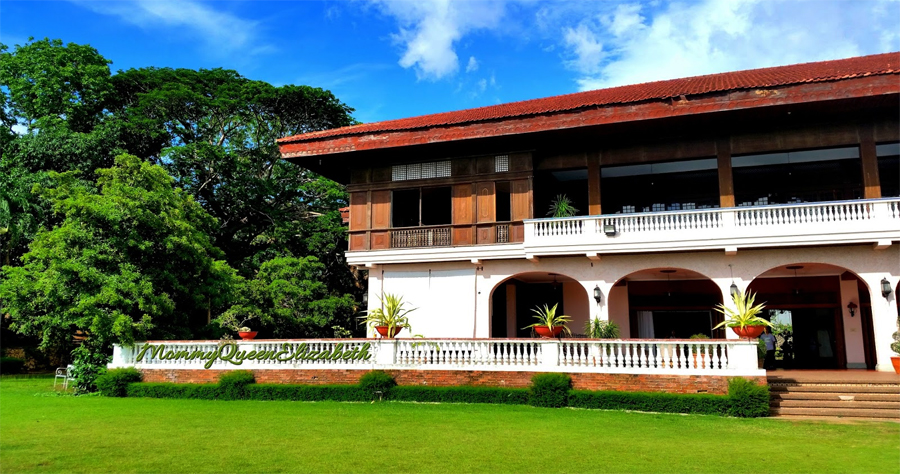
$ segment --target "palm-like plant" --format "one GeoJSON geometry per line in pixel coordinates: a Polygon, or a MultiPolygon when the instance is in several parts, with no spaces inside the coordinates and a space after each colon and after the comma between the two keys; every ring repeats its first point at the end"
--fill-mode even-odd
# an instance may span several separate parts
{"type": "Polygon", "coordinates": [[[547,214],[549,216],[558,218],[575,216],[580,211],[574,207],[572,201],[564,194],[558,194],[551,203],[549,210],[547,214]]]}
{"type": "Polygon", "coordinates": [[[734,295],[733,300],[735,304],[735,309],[727,307],[723,304],[719,304],[715,309],[727,318],[713,329],[717,329],[721,327],[738,328],[742,329],[748,326],[773,326],[770,322],[759,316],[765,307],[764,303],[759,304],[754,306],[755,298],[755,294],[747,292],[742,292],[734,295]]]}
{"type": "Polygon", "coordinates": [[[366,315],[358,318],[362,320],[361,324],[366,324],[372,327],[388,327],[387,331],[388,337],[392,337],[403,329],[411,330],[407,315],[418,308],[405,309],[402,296],[386,293],[379,297],[382,307],[367,311],[366,315]]]}
{"type": "Polygon", "coordinates": [[[566,315],[556,314],[558,303],[551,308],[546,304],[542,307],[538,306],[532,310],[538,322],[537,322],[522,329],[533,329],[540,326],[545,326],[551,330],[555,327],[562,327],[562,331],[567,335],[571,335],[571,331],[564,325],[571,321],[571,317],[566,315]]]}
{"type": "Polygon", "coordinates": [[[617,339],[620,335],[620,331],[619,327],[615,322],[596,319],[589,319],[585,326],[585,333],[589,338],[602,339],[617,339]]]}

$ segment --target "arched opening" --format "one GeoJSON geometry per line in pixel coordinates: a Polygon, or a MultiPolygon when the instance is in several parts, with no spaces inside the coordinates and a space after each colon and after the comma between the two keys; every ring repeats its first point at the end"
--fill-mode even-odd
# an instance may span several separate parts
{"type": "Polygon", "coordinates": [[[565,275],[549,272],[529,272],[514,275],[494,287],[491,294],[491,327],[490,334],[492,338],[532,337],[531,330],[524,328],[534,322],[533,309],[538,306],[558,304],[557,313],[569,315],[573,320],[568,326],[574,336],[582,333],[589,316],[590,308],[587,293],[578,281],[565,275]]]}
{"type": "Polygon", "coordinates": [[[870,292],[868,286],[856,275],[845,268],[827,264],[799,262],[773,268],[757,276],[749,285],[749,291],[756,293],[756,303],[765,303],[764,317],[773,322],[777,342],[776,367],[791,369],[820,369],[875,368],[876,361],[870,292]]]}
{"type": "Polygon", "coordinates": [[[610,320],[619,324],[622,338],[672,338],[685,339],[700,335],[711,338],[724,338],[724,331],[712,329],[722,320],[722,315],[713,308],[722,302],[722,293],[719,287],[706,276],[688,269],[676,268],[652,268],[634,272],[622,278],[614,285],[609,298],[610,320]]]}

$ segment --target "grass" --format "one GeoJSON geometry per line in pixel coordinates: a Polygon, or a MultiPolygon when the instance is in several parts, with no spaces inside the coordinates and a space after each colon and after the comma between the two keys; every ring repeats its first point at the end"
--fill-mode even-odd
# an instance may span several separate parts
{"type": "Polygon", "coordinates": [[[832,424],[820,422],[790,422],[771,419],[736,419],[697,415],[650,414],[567,409],[545,409],[526,406],[378,403],[219,401],[78,397],[54,393],[51,379],[0,379],[0,470],[4,473],[37,472],[175,472],[660,472],[798,473],[813,472],[900,472],[900,425],[887,423],[832,424]]]}

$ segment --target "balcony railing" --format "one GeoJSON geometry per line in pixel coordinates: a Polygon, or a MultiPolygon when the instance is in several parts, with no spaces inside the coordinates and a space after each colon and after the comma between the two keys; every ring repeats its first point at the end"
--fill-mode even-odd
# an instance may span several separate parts
{"type": "Polygon", "coordinates": [[[570,247],[558,251],[563,254],[573,248],[603,251],[659,250],[740,246],[791,244],[799,242],[814,243],[847,243],[900,238],[900,198],[748,207],[591,216],[555,219],[537,219],[525,221],[525,252],[531,254],[554,252],[554,247],[570,247]]]}
{"type": "Polygon", "coordinates": [[[430,228],[416,228],[397,230],[392,230],[390,234],[391,238],[391,248],[437,247],[451,245],[451,231],[450,227],[432,227],[430,228]]]}
{"type": "Polygon", "coordinates": [[[749,376],[765,374],[758,368],[755,341],[730,340],[655,340],[513,339],[417,339],[260,340],[222,344],[218,341],[155,341],[136,344],[132,347],[115,346],[111,368],[132,366],[142,369],[335,369],[460,370],[549,371],[587,373],[684,374],[735,376],[749,376]]]}

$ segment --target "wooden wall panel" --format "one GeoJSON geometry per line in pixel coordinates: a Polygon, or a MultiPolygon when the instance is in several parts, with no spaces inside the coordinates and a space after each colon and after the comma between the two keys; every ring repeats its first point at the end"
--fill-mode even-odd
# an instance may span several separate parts
{"type": "Polygon", "coordinates": [[[530,178],[525,180],[516,180],[510,182],[512,198],[511,219],[514,221],[520,221],[524,219],[529,219],[533,217],[532,200],[532,182],[530,178]]]}
{"type": "Polygon", "coordinates": [[[350,234],[349,245],[349,251],[367,250],[366,239],[366,233],[356,233],[350,234]]]}
{"type": "Polygon", "coordinates": [[[868,199],[881,198],[881,190],[876,148],[876,144],[874,138],[874,131],[872,125],[863,125],[859,126],[860,152],[864,192],[863,198],[868,199]]]}
{"type": "Polygon", "coordinates": [[[381,191],[371,191],[371,200],[372,224],[371,228],[376,229],[385,229],[391,227],[391,191],[387,190],[381,191]]]}
{"type": "Polygon", "coordinates": [[[452,224],[471,224],[475,222],[475,200],[473,186],[470,182],[465,184],[460,184],[452,186],[452,224]]]}
{"type": "Polygon", "coordinates": [[[495,182],[481,182],[476,184],[476,191],[477,195],[476,202],[476,222],[494,222],[496,214],[496,203],[495,182]]]}
{"type": "Polygon", "coordinates": [[[524,224],[511,224],[509,230],[509,242],[524,242],[524,224]]]}
{"type": "Polygon", "coordinates": [[[351,175],[350,184],[360,184],[369,182],[371,174],[371,170],[368,168],[351,168],[351,175]]]}
{"type": "Polygon", "coordinates": [[[479,175],[490,174],[495,173],[495,163],[494,156],[486,156],[484,157],[478,157],[476,160],[476,171],[479,175]]]}
{"type": "Polygon", "coordinates": [[[509,154],[509,172],[524,171],[529,171],[533,169],[532,156],[530,153],[517,153],[513,154],[509,154]]]}
{"type": "Polygon", "coordinates": [[[493,225],[482,225],[477,227],[477,244],[490,244],[495,242],[495,231],[493,225]]]}
{"type": "Polygon", "coordinates": [[[368,205],[368,192],[354,192],[350,194],[350,216],[349,229],[350,231],[359,230],[365,230],[369,228],[368,205]]]}
{"type": "Polygon", "coordinates": [[[372,169],[371,178],[372,182],[388,182],[392,180],[392,166],[380,166],[372,169]]]}
{"type": "Polygon", "coordinates": [[[720,208],[735,207],[732,166],[731,161],[731,155],[730,140],[726,139],[721,139],[717,141],[717,159],[718,179],[720,199],[720,208]]]}
{"type": "Polygon", "coordinates": [[[382,232],[371,232],[371,250],[386,249],[390,249],[390,236],[388,231],[384,231],[382,232]]]}
{"type": "Polygon", "coordinates": [[[472,158],[461,158],[452,160],[452,176],[466,176],[475,174],[475,160],[472,158]]]}
{"type": "Polygon", "coordinates": [[[452,237],[452,245],[471,245],[475,243],[475,240],[473,234],[473,227],[467,227],[461,227],[453,228],[452,237]]]}

